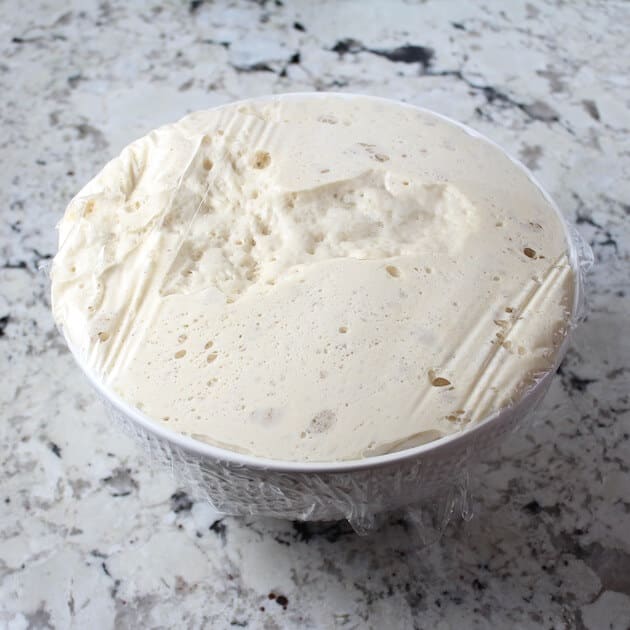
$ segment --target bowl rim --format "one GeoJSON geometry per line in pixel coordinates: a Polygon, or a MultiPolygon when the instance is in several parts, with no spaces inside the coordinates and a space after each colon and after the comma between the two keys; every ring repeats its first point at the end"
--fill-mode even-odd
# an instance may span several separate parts
{"type": "MultiPolygon", "coordinates": [[[[566,352],[571,336],[566,335],[556,352],[554,364],[514,403],[503,408],[465,429],[417,446],[388,453],[356,459],[306,462],[266,458],[239,452],[198,440],[176,431],[159,423],[125,401],[99,378],[91,368],[84,363],[80,355],[64,334],[66,341],[75,361],[101,396],[129,419],[154,436],[196,455],[246,468],[275,472],[298,473],[339,473],[379,468],[419,457],[427,454],[461,447],[487,431],[491,426],[516,414],[527,411],[536,401],[538,393],[555,374],[566,352]]],[[[325,98],[330,97],[348,99],[359,98],[412,109],[437,118],[490,145],[510,160],[513,165],[527,176],[557,216],[564,230],[570,263],[574,273],[574,296],[570,319],[574,323],[582,300],[583,285],[577,248],[566,220],[556,203],[528,168],[491,139],[465,124],[425,107],[394,99],[351,92],[305,92],[271,94],[231,101],[202,111],[212,111],[227,107],[267,101],[308,98],[325,98]]]]}

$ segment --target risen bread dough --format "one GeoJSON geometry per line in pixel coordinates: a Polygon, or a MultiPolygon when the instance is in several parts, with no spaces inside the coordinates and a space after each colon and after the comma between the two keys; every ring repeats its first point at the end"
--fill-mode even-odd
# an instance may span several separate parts
{"type": "Polygon", "coordinates": [[[133,142],[72,200],[59,227],[60,247],[52,268],[53,314],[76,353],[105,383],[155,421],[209,443],[268,458],[303,461],[328,461],[358,458],[404,448],[462,430],[518,399],[539,374],[550,368],[566,330],[573,302],[574,273],[568,259],[566,236],[558,216],[528,176],[493,145],[429,113],[394,103],[365,97],[293,96],[237,104],[191,115],[133,142]]]}

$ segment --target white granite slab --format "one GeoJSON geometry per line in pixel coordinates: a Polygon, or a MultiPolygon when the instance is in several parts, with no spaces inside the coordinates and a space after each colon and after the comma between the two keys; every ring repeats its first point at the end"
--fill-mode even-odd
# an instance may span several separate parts
{"type": "Polygon", "coordinates": [[[258,1],[148,0],[133,2],[40,1],[0,3],[0,366],[0,628],[375,628],[628,628],[630,624],[630,263],[630,77],[627,51],[630,4],[621,0],[501,2],[258,1]],[[339,524],[327,527],[218,517],[206,506],[180,492],[166,472],[154,472],[133,444],[111,426],[56,333],[49,311],[45,265],[56,249],[54,226],[73,193],[132,138],[190,111],[250,95],[313,89],[365,92],[429,106],[479,129],[526,162],[593,247],[597,263],[592,273],[588,316],[533,426],[512,437],[501,453],[471,472],[475,517],[468,523],[452,523],[440,542],[424,548],[413,520],[396,517],[370,537],[358,537],[339,524]]]}

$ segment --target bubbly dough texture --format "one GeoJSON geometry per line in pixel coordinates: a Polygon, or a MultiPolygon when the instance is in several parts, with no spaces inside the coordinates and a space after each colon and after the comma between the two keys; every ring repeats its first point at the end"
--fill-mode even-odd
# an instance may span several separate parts
{"type": "Polygon", "coordinates": [[[59,227],[59,250],[52,268],[53,314],[75,352],[107,385],[154,420],[194,438],[237,451],[285,461],[329,461],[360,458],[412,446],[463,430],[518,399],[540,374],[550,369],[567,329],[573,302],[574,278],[563,225],[537,186],[496,147],[427,112],[377,99],[339,96],[294,96],[253,101],[189,115],[132,143],[72,200],[59,227]]]}

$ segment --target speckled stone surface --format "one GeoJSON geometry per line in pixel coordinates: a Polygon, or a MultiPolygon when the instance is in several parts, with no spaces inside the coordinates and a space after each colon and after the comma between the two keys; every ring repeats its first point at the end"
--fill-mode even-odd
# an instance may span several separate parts
{"type": "Polygon", "coordinates": [[[526,2],[218,2],[164,0],[93,2],[32,1],[0,4],[0,364],[0,628],[373,628],[630,628],[630,263],[630,77],[627,53],[629,2],[526,2]],[[45,265],[56,249],[55,225],[73,193],[132,138],[188,112],[246,96],[297,90],[340,90],[382,95],[428,106],[473,126],[507,148],[531,168],[593,248],[597,262],[591,274],[588,317],[534,421],[490,460],[470,471],[474,516],[470,522],[452,521],[440,541],[430,545],[411,515],[393,517],[375,533],[360,538],[339,523],[324,527],[265,520],[222,518],[177,488],[167,472],[154,471],[134,444],[112,427],[58,335],[50,315],[45,265]]]}

